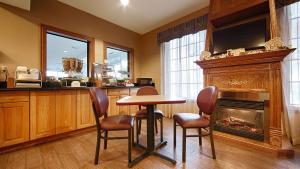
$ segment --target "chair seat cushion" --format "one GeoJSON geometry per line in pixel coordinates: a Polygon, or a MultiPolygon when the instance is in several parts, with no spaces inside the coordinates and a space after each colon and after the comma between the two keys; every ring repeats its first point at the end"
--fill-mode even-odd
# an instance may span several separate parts
{"type": "Polygon", "coordinates": [[[181,127],[186,128],[205,128],[209,126],[209,122],[210,122],[208,118],[203,116],[198,115],[200,114],[186,113],[178,113],[174,115],[173,114],[173,118],[181,127]]]}
{"type": "MultiPolygon", "coordinates": [[[[139,118],[147,118],[147,109],[142,109],[137,111],[135,116],[139,118]]],[[[154,112],[156,117],[159,118],[163,117],[164,115],[162,111],[158,109],[155,109],[154,112]]]]}
{"type": "Polygon", "coordinates": [[[133,127],[134,121],[134,117],[127,115],[120,115],[116,116],[110,116],[101,120],[100,127],[101,125],[101,129],[106,130],[127,130],[133,127]]]}

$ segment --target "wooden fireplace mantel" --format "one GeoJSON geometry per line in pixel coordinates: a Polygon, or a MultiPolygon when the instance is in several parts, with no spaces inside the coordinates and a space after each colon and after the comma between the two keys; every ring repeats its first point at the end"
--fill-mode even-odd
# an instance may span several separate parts
{"type": "Polygon", "coordinates": [[[282,133],[282,116],[283,110],[282,91],[281,62],[286,56],[296,49],[288,49],[284,50],[281,50],[233,57],[201,61],[194,62],[203,68],[205,86],[214,85],[223,90],[234,91],[260,91],[267,92],[269,96],[269,107],[267,111],[267,127],[265,128],[266,140],[263,142],[256,141],[232,135],[224,134],[219,132],[215,132],[215,136],[232,142],[241,143],[256,148],[262,148],[265,150],[271,150],[276,152],[279,154],[292,155],[295,151],[287,145],[288,143],[285,139],[282,133]]]}
{"type": "Polygon", "coordinates": [[[295,49],[296,48],[292,48],[292,49],[279,50],[253,54],[237,56],[235,57],[231,57],[216,59],[199,61],[195,61],[195,63],[199,65],[202,69],[212,68],[221,67],[225,67],[239,65],[255,64],[264,63],[279,62],[283,60],[288,54],[292,53],[295,49]]]}

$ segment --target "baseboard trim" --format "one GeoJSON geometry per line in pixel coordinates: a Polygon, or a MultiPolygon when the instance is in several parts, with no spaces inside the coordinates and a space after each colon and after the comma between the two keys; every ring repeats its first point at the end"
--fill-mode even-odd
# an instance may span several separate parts
{"type": "Polygon", "coordinates": [[[0,154],[2,154],[10,152],[15,151],[26,148],[31,147],[35,145],[42,144],[58,140],[77,135],[84,133],[90,132],[92,131],[96,131],[96,127],[94,126],[86,128],[83,129],[80,129],[73,131],[62,133],[55,135],[47,137],[34,140],[29,141],[27,142],[21,143],[14,145],[12,145],[0,148],[0,154]]]}

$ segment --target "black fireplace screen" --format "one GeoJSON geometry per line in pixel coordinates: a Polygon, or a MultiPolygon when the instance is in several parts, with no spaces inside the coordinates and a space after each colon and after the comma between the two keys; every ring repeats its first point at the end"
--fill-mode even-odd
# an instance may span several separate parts
{"type": "Polygon", "coordinates": [[[215,119],[215,130],[248,138],[260,141],[264,141],[264,114],[265,116],[264,109],[264,102],[250,101],[241,100],[219,99],[215,119]]]}

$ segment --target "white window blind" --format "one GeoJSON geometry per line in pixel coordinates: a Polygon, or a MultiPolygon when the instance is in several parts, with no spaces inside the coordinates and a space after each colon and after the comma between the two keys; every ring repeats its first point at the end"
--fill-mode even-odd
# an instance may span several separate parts
{"type": "Polygon", "coordinates": [[[300,105],[300,49],[299,51],[300,45],[300,2],[298,2],[292,4],[288,6],[288,10],[289,14],[288,13],[289,25],[289,37],[290,35],[289,42],[293,48],[297,48],[297,50],[291,55],[293,56],[288,57],[288,63],[289,71],[288,69],[289,80],[289,99],[290,99],[289,103],[292,105],[300,105]]]}
{"type": "Polygon", "coordinates": [[[164,84],[163,89],[165,95],[173,97],[181,97],[185,98],[189,100],[195,100],[199,92],[203,87],[203,73],[201,68],[193,62],[199,58],[201,51],[203,51],[205,46],[205,42],[206,30],[197,33],[184,36],[181,38],[172,40],[168,42],[163,43],[162,45],[163,73],[162,80],[164,84]]]}

